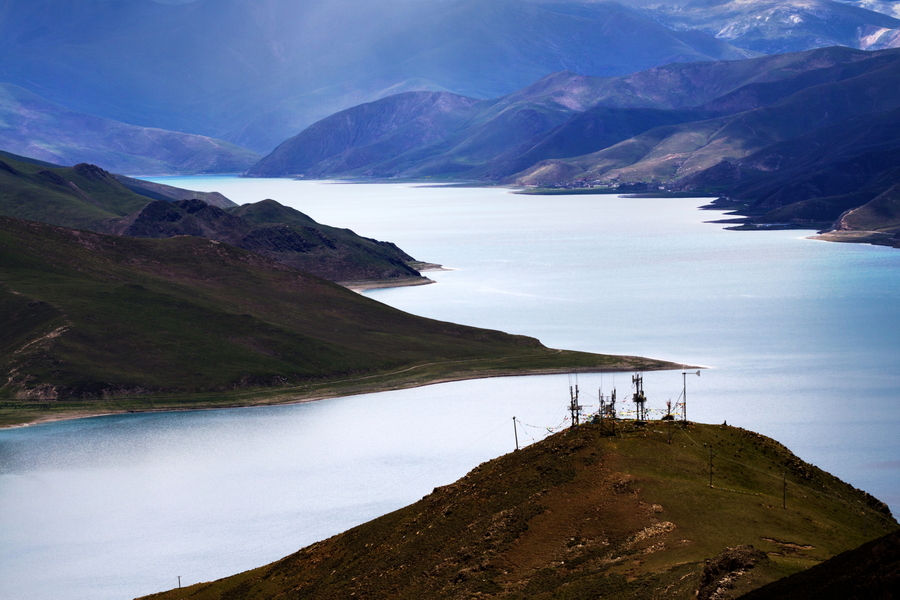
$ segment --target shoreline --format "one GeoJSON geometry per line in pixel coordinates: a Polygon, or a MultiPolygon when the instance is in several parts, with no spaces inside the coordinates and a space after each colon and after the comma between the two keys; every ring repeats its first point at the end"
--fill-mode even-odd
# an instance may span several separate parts
{"type": "Polygon", "coordinates": [[[378,289],[385,289],[401,287],[411,287],[429,285],[437,282],[426,277],[418,278],[406,278],[391,280],[354,281],[338,282],[335,283],[357,293],[364,291],[378,289]]]}
{"type": "Polygon", "coordinates": [[[842,230],[840,231],[830,231],[807,237],[807,239],[837,243],[847,243],[868,244],[876,246],[895,247],[899,247],[894,234],[890,233],[874,231],[850,230],[842,230]]]}
{"type": "MultiPolygon", "coordinates": [[[[364,280],[335,282],[338,284],[352,291],[359,293],[369,290],[419,286],[432,284],[437,282],[423,275],[418,277],[378,280],[364,280]]],[[[439,271],[450,271],[455,270],[439,264],[416,261],[409,264],[421,273],[439,271]]]]}
{"type": "MultiPolygon", "coordinates": [[[[86,406],[68,412],[36,417],[22,423],[0,424],[0,430],[23,428],[62,421],[129,414],[218,410],[302,404],[336,398],[416,388],[446,383],[501,377],[521,377],[578,373],[617,373],[634,371],[636,366],[627,359],[652,360],[656,366],[644,366],[640,371],[663,371],[683,369],[707,369],[711,367],[686,365],[636,357],[621,356],[619,363],[605,366],[568,368],[558,367],[510,370],[501,370],[443,375],[421,380],[412,379],[358,386],[353,386],[368,378],[385,377],[383,373],[356,379],[327,382],[321,390],[301,390],[297,388],[285,388],[275,389],[268,393],[264,391],[246,391],[245,395],[258,397],[240,401],[205,404],[201,403],[189,407],[174,405],[140,408],[126,408],[116,409],[109,406],[117,400],[81,400],[86,406]],[[92,409],[88,406],[92,403],[102,403],[108,405],[92,409]],[[348,384],[348,388],[342,388],[339,384],[348,384]]],[[[143,400],[149,403],[166,401],[165,397],[148,397],[143,400]]],[[[409,367],[396,373],[408,372],[431,365],[426,364],[409,367]]],[[[46,401],[45,404],[52,404],[58,401],[46,401]]]]}

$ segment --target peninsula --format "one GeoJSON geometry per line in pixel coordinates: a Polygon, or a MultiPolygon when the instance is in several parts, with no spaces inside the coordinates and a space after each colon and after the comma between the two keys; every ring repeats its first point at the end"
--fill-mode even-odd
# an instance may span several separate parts
{"type": "Polygon", "coordinates": [[[9,325],[0,331],[0,369],[4,374],[0,395],[0,425],[8,426],[45,420],[134,411],[194,409],[294,402],[478,377],[583,371],[649,370],[680,367],[664,361],[549,349],[533,338],[416,317],[385,305],[326,280],[249,251],[213,240],[185,235],[161,240],[113,236],[0,216],[0,305],[9,325]]]}

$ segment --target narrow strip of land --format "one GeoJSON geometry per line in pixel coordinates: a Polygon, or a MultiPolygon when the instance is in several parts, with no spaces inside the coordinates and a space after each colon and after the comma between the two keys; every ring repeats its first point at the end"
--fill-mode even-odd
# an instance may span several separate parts
{"type": "Polygon", "coordinates": [[[485,378],[561,374],[576,372],[585,373],[665,370],[686,368],[680,364],[640,357],[598,355],[557,349],[549,358],[545,355],[523,361],[522,356],[439,361],[417,364],[390,371],[352,377],[314,381],[303,384],[272,388],[239,390],[225,393],[129,396],[84,400],[0,400],[0,428],[18,427],[63,420],[129,413],[219,409],[304,403],[338,397],[412,388],[441,383],[485,378]]]}

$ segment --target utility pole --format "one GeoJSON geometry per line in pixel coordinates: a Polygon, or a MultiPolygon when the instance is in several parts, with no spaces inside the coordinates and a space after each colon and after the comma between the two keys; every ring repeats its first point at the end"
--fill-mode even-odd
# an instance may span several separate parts
{"type": "Polygon", "coordinates": [[[632,382],[635,387],[635,392],[633,395],[633,400],[636,406],[637,418],[637,422],[644,422],[646,419],[645,405],[646,399],[643,389],[643,377],[641,373],[636,373],[632,378],[632,382]]]}
{"type": "Polygon", "coordinates": [[[672,414],[672,404],[670,399],[667,403],[667,412],[666,417],[668,429],[668,438],[667,443],[672,444],[673,426],[674,417],[672,414]]]}
{"type": "Polygon", "coordinates": [[[181,575],[177,576],[178,580],[178,587],[181,588],[181,575]]]}
{"type": "Polygon", "coordinates": [[[573,390],[572,386],[570,384],[570,397],[571,427],[575,427],[579,425],[580,419],[580,412],[582,407],[578,403],[578,399],[579,393],[578,384],[576,383],[573,390]]]}
{"type": "Polygon", "coordinates": [[[785,472],[782,473],[783,487],[783,509],[786,509],[786,476],[785,472]]]}
{"type": "Polygon", "coordinates": [[[514,415],[512,419],[513,420],[514,428],[515,442],[515,446],[516,452],[519,448],[517,433],[516,418],[514,415]]]}
{"type": "MultiPolygon", "coordinates": [[[[682,406],[682,420],[685,424],[687,423],[686,412],[686,375],[692,373],[684,371],[682,372],[683,378],[683,393],[682,397],[683,401],[682,406]]],[[[699,377],[700,375],[700,370],[697,370],[695,374],[699,377]]]]}

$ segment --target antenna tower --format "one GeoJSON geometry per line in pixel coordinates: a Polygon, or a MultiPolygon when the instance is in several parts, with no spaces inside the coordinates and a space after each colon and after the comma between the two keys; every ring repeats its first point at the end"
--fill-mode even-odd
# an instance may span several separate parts
{"type": "Polygon", "coordinates": [[[570,383],[570,407],[569,407],[571,415],[571,427],[575,427],[579,425],[582,406],[578,402],[579,391],[577,382],[577,378],[573,389],[572,385],[570,383]]]}
{"type": "Polygon", "coordinates": [[[646,411],[645,407],[646,397],[643,388],[643,377],[642,373],[636,373],[632,378],[633,385],[635,386],[635,392],[633,395],[633,401],[636,406],[637,416],[636,421],[641,422],[646,421],[646,411]]]}
{"type": "Polygon", "coordinates": [[[612,435],[615,435],[615,422],[617,418],[615,406],[616,398],[616,391],[614,387],[609,397],[604,397],[601,387],[599,393],[600,407],[598,415],[599,420],[603,434],[607,433],[607,422],[609,423],[612,435]]]}

